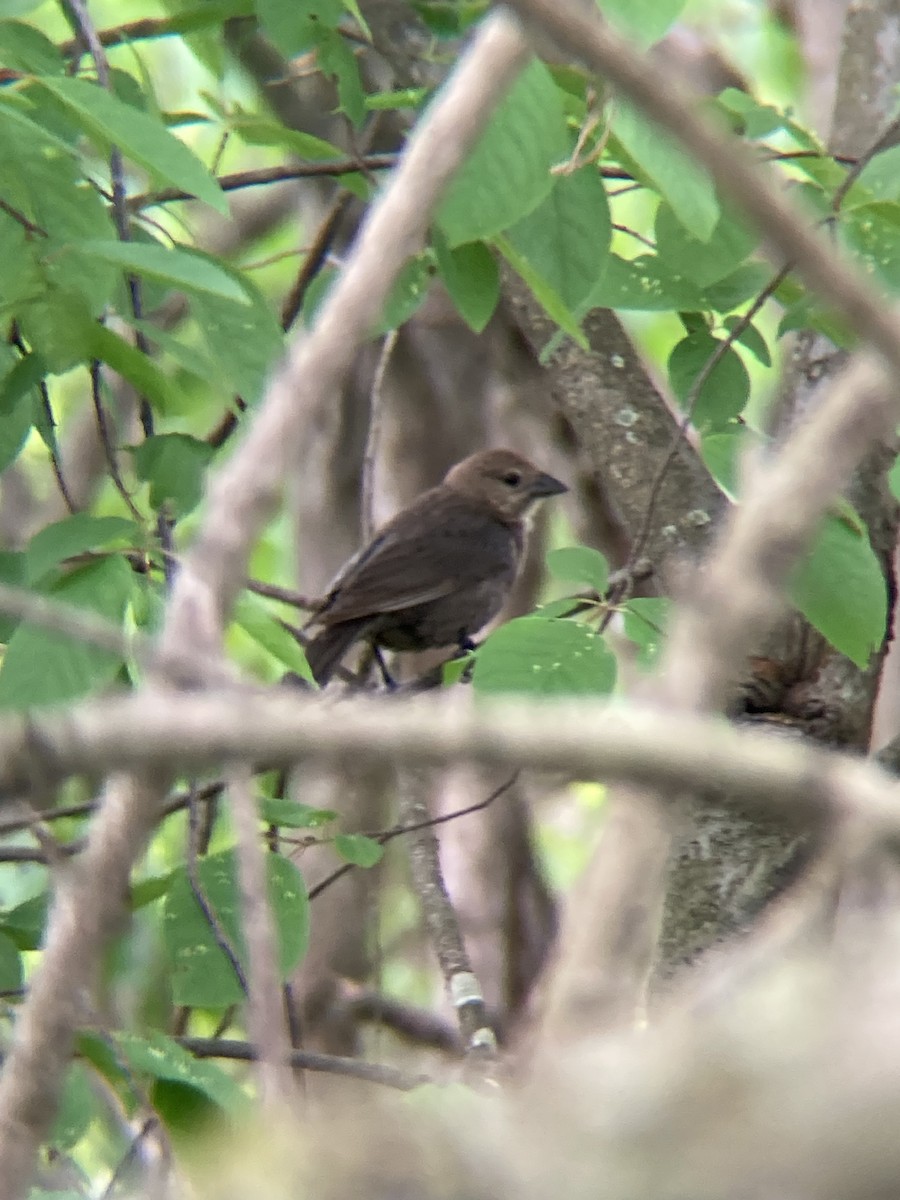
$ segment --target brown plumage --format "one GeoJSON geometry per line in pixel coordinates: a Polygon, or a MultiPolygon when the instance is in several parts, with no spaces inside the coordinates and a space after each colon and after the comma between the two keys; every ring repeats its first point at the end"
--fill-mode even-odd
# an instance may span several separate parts
{"type": "Polygon", "coordinates": [[[308,663],[318,683],[325,684],[351,644],[363,638],[376,646],[401,651],[468,645],[471,638],[500,611],[515,581],[522,560],[529,509],[540,499],[567,491],[564,484],[510,450],[492,450],[474,454],[452,468],[440,485],[423,493],[377,532],[371,542],[346,563],[308,624],[320,630],[306,648],[308,663]]]}

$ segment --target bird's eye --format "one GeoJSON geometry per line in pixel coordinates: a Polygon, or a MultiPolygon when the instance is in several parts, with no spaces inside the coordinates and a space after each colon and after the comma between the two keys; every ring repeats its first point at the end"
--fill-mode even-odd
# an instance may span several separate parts
{"type": "Polygon", "coordinates": [[[505,473],[502,477],[504,483],[511,487],[517,487],[521,481],[521,473],[514,470],[512,470],[505,473]]]}

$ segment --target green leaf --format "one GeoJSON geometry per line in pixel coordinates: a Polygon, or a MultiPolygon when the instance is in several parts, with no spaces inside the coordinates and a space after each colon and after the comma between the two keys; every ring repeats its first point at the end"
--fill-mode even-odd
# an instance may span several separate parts
{"type": "Polygon", "coordinates": [[[551,574],[560,580],[585,584],[603,596],[607,586],[609,570],[607,560],[599,551],[585,546],[570,546],[551,550],[546,557],[547,567],[551,574]]]}
{"type": "Polygon", "coordinates": [[[18,319],[21,333],[44,360],[47,370],[54,374],[60,374],[91,359],[95,323],[87,303],[82,295],[49,286],[44,293],[20,309],[18,319]]]}
{"type": "MultiPolygon", "coordinates": [[[[36,263],[34,248],[20,223],[4,213],[0,212],[0,252],[4,266],[5,285],[3,298],[4,306],[11,310],[22,302],[34,298],[44,286],[44,281],[36,263]]],[[[2,154],[2,134],[0,134],[0,167],[5,170],[15,168],[15,161],[2,154]]],[[[0,106],[0,129],[2,125],[3,110],[0,106]]]]}
{"type": "Polygon", "coordinates": [[[443,686],[451,686],[459,682],[468,669],[474,664],[474,654],[466,653],[455,657],[444,662],[441,669],[443,686]]]}
{"type": "Polygon", "coordinates": [[[268,824],[293,828],[320,828],[338,819],[339,814],[333,811],[315,808],[280,797],[263,797],[260,803],[260,818],[268,824]]]}
{"type": "Polygon", "coordinates": [[[605,189],[597,167],[589,165],[574,172],[557,177],[551,191],[539,206],[509,230],[507,237],[519,252],[550,285],[568,307],[575,311],[588,296],[600,277],[608,255],[611,236],[611,221],[605,189]]]}
{"type": "Polygon", "coordinates": [[[57,78],[45,76],[39,81],[66,109],[84,131],[99,142],[103,148],[117,146],[132,161],[144,167],[158,180],[192,194],[224,215],[228,214],[228,201],[218,184],[193,152],[157,119],[121,101],[94,84],[75,78],[57,78]]]}
{"type": "Polygon", "coordinates": [[[0,347],[0,361],[5,366],[12,364],[0,384],[0,472],[15,461],[23,448],[34,423],[37,406],[37,397],[33,389],[35,385],[43,376],[44,364],[37,355],[28,355],[17,361],[10,347],[0,347]]]}
{"type": "Polygon", "coordinates": [[[357,58],[345,40],[334,28],[320,28],[315,42],[317,63],[322,71],[333,78],[337,87],[340,110],[357,129],[361,127],[367,116],[365,98],[357,58]]]}
{"type": "Polygon", "coordinates": [[[154,279],[169,286],[191,292],[208,293],[234,303],[245,305],[250,303],[246,292],[229,273],[215,265],[209,258],[185,250],[149,243],[89,240],[79,243],[75,253],[87,259],[99,259],[132,273],[154,279]]]}
{"type": "Polygon", "coordinates": [[[532,615],[539,616],[546,619],[568,617],[574,615],[576,609],[587,601],[579,600],[572,596],[566,596],[537,605],[532,615]]]}
{"type": "Polygon", "coordinates": [[[333,143],[306,132],[288,129],[279,122],[254,114],[236,114],[224,113],[223,118],[237,135],[250,145],[272,145],[285,147],[301,158],[313,161],[343,160],[346,156],[344,151],[333,143]]]}
{"type": "MultiPolygon", "coordinates": [[[[26,585],[26,560],[24,552],[0,551],[0,583],[11,586],[21,587],[26,585]]],[[[0,614],[0,643],[7,643],[19,622],[19,618],[0,614]]],[[[2,421],[0,421],[0,430],[2,430],[2,421]]]]}
{"type": "Polygon", "coordinates": [[[685,6],[686,0],[599,0],[599,6],[607,19],[622,32],[634,40],[643,48],[648,47],[661,38],[678,18],[685,6]]]}
{"type": "Polygon", "coordinates": [[[218,1064],[196,1058],[187,1050],[165,1034],[154,1031],[145,1036],[129,1033],[118,1033],[114,1038],[123,1058],[134,1071],[157,1080],[165,1080],[193,1087],[207,1096],[218,1106],[227,1112],[242,1112],[249,1104],[249,1098],[232,1077],[218,1064]]]}
{"type": "MultiPolygon", "coordinates": [[[[0,670],[0,708],[22,710],[35,706],[63,703],[108,685],[114,679],[122,664],[121,656],[23,622],[15,630],[8,644],[0,670]]],[[[133,577],[128,565],[121,557],[110,557],[72,571],[45,592],[49,597],[94,612],[120,627],[132,591],[133,577]]]]}
{"type": "Polygon", "coordinates": [[[857,340],[854,332],[841,316],[830,309],[819,304],[812,294],[803,294],[799,300],[786,309],[779,324],[777,335],[779,339],[795,330],[813,330],[824,335],[842,349],[850,349],[855,347],[857,340]]]}
{"type": "MultiPolygon", "coordinates": [[[[772,367],[772,360],[770,350],[764,337],[755,325],[751,323],[745,327],[737,337],[737,341],[742,345],[765,367],[772,367]]],[[[724,324],[725,329],[731,334],[741,323],[741,318],[737,316],[732,316],[725,319],[724,324]]]]}
{"type": "Polygon", "coordinates": [[[810,556],[796,571],[790,590],[791,601],[833,646],[863,670],[868,664],[870,655],[881,646],[885,636],[887,619],[887,588],[881,566],[866,534],[850,527],[847,522],[836,517],[828,517],[810,556]]]}
{"type": "MultiPolygon", "coordinates": [[[[237,305],[210,294],[195,293],[191,299],[191,310],[217,372],[215,381],[228,395],[239,394],[248,405],[253,405],[261,395],[274,366],[282,354],[284,344],[282,330],[268,302],[257,288],[246,279],[240,283],[249,302],[237,305]]],[[[226,264],[221,264],[221,270],[231,270],[226,264]]]]}
{"type": "Polygon", "coordinates": [[[705,287],[728,276],[746,259],[758,242],[758,237],[734,217],[723,212],[709,238],[703,241],[687,232],[669,205],[663,202],[657,210],[655,229],[658,258],[668,272],[685,277],[701,287],[705,287]]]}
{"type": "MultiPolygon", "coordinates": [[[[185,868],[176,872],[164,905],[164,940],[172,971],[173,1000],[177,1004],[207,1008],[224,1008],[245,998],[226,954],[220,949],[204,914],[193,894],[185,868]]],[[[269,854],[266,859],[269,881],[269,898],[276,928],[280,973],[285,979],[300,961],[307,947],[309,932],[309,904],[302,876],[288,860],[277,854],[269,854]]],[[[246,965],[246,951],[242,933],[234,851],[228,851],[200,860],[197,868],[202,891],[228,935],[230,944],[242,963],[246,965]]]]}
{"type": "Polygon", "coordinates": [[[888,476],[888,481],[891,492],[896,499],[900,500],[900,455],[894,461],[888,476]]]}
{"type": "Polygon", "coordinates": [[[723,313],[732,310],[750,299],[754,299],[759,292],[770,283],[771,273],[768,267],[761,262],[747,261],[726,278],[706,287],[702,294],[705,306],[716,312],[723,313]]]}
{"type": "Polygon", "coordinates": [[[84,1191],[80,1189],[51,1190],[32,1188],[29,1194],[28,1200],[84,1200],[84,1191]]]}
{"type": "Polygon", "coordinates": [[[434,265],[430,253],[426,252],[407,262],[400,272],[392,288],[379,324],[374,332],[381,334],[400,327],[413,316],[423,302],[427,294],[434,269],[434,265]]]}
{"type": "Polygon", "coordinates": [[[60,153],[63,158],[74,164],[79,158],[77,139],[65,121],[60,121],[47,112],[48,103],[52,105],[52,100],[42,103],[43,95],[37,87],[0,93],[0,110],[4,114],[0,123],[3,134],[4,149],[13,144],[20,150],[30,152],[37,146],[60,153]]]}
{"type": "Polygon", "coordinates": [[[588,342],[576,318],[549,283],[544,279],[505,237],[499,236],[494,240],[498,250],[520,276],[552,320],[584,350],[589,350],[588,342]]]}
{"type": "Polygon", "coordinates": [[[95,1068],[100,1074],[112,1084],[120,1094],[124,1109],[129,1115],[133,1115],[136,1107],[132,1084],[122,1058],[109,1035],[91,1030],[83,1029],[76,1032],[75,1039],[76,1053],[95,1068]]]}
{"type": "Polygon", "coordinates": [[[166,894],[171,883],[172,871],[163,875],[153,876],[143,879],[132,885],[130,895],[130,903],[132,911],[136,911],[145,906],[156,901],[166,894]]]}
{"type": "Polygon", "coordinates": [[[33,25],[3,18],[0,22],[0,59],[6,68],[28,74],[65,74],[65,62],[54,44],[33,25]]]}
{"type": "Polygon", "coordinates": [[[351,15],[356,21],[366,38],[372,42],[372,35],[371,30],[362,13],[356,0],[343,0],[343,6],[351,15]]]}
{"type": "Polygon", "coordinates": [[[424,87],[411,87],[384,92],[370,93],[365,98],[367,111],[390,111],[406,109],[418,109],[429,94],[429,89],[424,87]]]}
{"type": "Polygon", "coordinates": [[[72,1062],[69,1066],[61,1092],[59,1106],[49,1139],[50,1145],[65,1151],[75,1146],[87,1132],[97,1113],[98,1106],[91,1075],[82,1062],[72,1062]]]}
{"type": "Polygon", "coordinates": [[[624,631],[627,637],[639,647],[638,662],[643,668],[652,668],[655,664],[664,640],[672,603],[667,598],[655,597],[629,599],[624,608],[624,631]]]}
{"type": "Polygon", "coordinates": [[[719,430],[704,434],[701,443],[701,456],[710,473],[720,486],[734,499],[738,496],[740,486],[739,469],[741,455],[748,445],[747,427],[735,425],[723,430],[719,430]]]}
{"type": "Polygon", "coordinates": [[[693,406],[689,407],[689,400],[697,379],[711,357],[723,343],[704,330],[698,330],[683,338],[672,351],[667,365],[671,387],[683,410],[690,413],[693,424],[700,429],[722,428],[744,411],[750,395],[750,379],[742,360],[732,347],[728,347],[701,387],[693,406]]]}
{"type": "Polygon", "coordinates": [[[889,202],[878,202],[859,206],[843,214],[840,226],[847,245],[858,256],[864,269],[893,292],[900,290],[900,204],[889,202]]]}
{"type": "Polygon", "coordinates": [[[514,693],[534,696],[607,695],[615,685],[616,663],[603,638],[585,625],[570,621],[528,616],[509,621],[491,634],[477,652],[473,684],[476,694],[491,695],[514,693]]]}
{"type": "Polygon", "coordinates": [[[609,255],[603,270],[584,307],[588,309],[598,307],[652,311],[678,310],[698,311],[704,308],[701,292],[695,283],[665,271],[657,257],[648,253],[627,261],[614,253],[609,255]]]}
{"type": "Polygon", "coordinates": [[[23,971],[19,948],[8,934],[0,932],[0,992],[15,992],[23,987],[23,971]]]}
{"type": "MultiPolygon", "coordinates": [[[[874,157],[864,168],[857,182],[857,188],[864,189],[871,195],[880,200],[900,200],[900,146],[892,146],[874,157]]],[[[852,197],[855,189],[851,189],[852,197]]]]}
{"type": "Polygon", "coordinates": [[[716,97],[715,104],[726,113],[736,118],[735,131],[749,139],[764,137],[784,127],[785,115],[772,106],[761,104],[745,91],[734,88],[726,88],[716,97]]]}
{"type": "Polygon", "coordinates": [[[0,12],[3,16],[10,17],[18,17],[32,11],[42,3],[42,0],[0,0],[0,12]]]}
{"type": "Polygon", "coordinates": [[[720,217],[720,211],[712,181],[677,144],[672,136],[647,119],[628,103],[620,99],[616,103],[613,131],[638,176],[654,187],[667,202],[681,225],[691,235],[703,242],[710,240],[720,217]]]}
{"type": "Polygon", "coordinates": [[[343,16],[343,0],[257,0],[257,11],[260,22],[278,49],[289,58],[309,49],[316,41],[319,27],[334,28],[343,16]]]}
{"type": "Polygon", "coordinates": [[[568,139],[559,93],[547,69],[536,61],[524,70],[494,114],[489,125],[452,183],[439,211],[437,222],[451,247],[493,237],[523,218],[550,193],[554,180],[550,169],[568,154],[568,139]]]}
{"type": "Polygon", "coordinates": [[[718,312],[727,312],[754,296],[768,282],[769,272],[762,264],[746,263],[724,279],[704,288],[683,276],[668,271],[656,255],[640,255],[629,261],[610,253],[604,271],[583,308],[605,307],[649,311],[677,310],[697,312],[709,309],[718,312]]]}
{"type": "Polygon", "coordinates": [[[496,309],[500,293],[499,273],[493,256],[483,242],[467,243],[451,249],[436,228],[431,236],[441,278],[457,310],[470,328],[479,333],[484,329],[496,309]]]}
{"type": "Polygon", "coordinates": [[[197,506],[202,498],[206,469],[215,452],[208,444],[186,434],[172,433],[151,436],[131,449],[138,478],[150,484],[150,504],[156,511],[169,502],[177,516],[183,516],[197,506]]]}
{"type": "MultiPolygon", "coordinates": [[[[148,343],[157,350],[165,353],[181,371],[202,381],[207,385],[218,375],[222,365],[215,363],[202,347],[180,341],[178,336],[160,329],[149,320],[136,320],[129,314],[119,314],[121,320],[127,323],[130,328],[138,330],[144,334],[148,343]]],[[[166,400],[176,401],[175,391],[171,389],[171,395],[166,400]]],[[[169,382],[167,378],[166,383],[169,389],[169,382]]],[[[163,411],[169,411],[167,406],[163,411]]]]}
{"type": "Polygon", "coordinates": [[[83,357],[99,359],[134,386],[139,395],[146,397],[157,411],[164,413],[176,406],[177,396],[175,385],[163,373],[151,358],[108,327],[97,322],[90,322],[85,332],[83,357]]]}
{"type": "Polygon", "coordinates": [[[0,918],[0,927],[20,950],[37,950],[41,945],[49,904],[48,892],[42,892],[5,911],[0,918]]]}
{"type": "Polygon", "coordinates": [[[297,640],[277,619],[269,606],[259,597],[251,593],[244,593],[237,602],[234,614],[234,621],[241,628],[279,663],[311,683],[315,683],[302,647],[297,640]]]}
{"type": "Polygon", "coordinates": [[[213,1103],[204,1092],[189,1084],[166,1079],[158,1079],[153,1082],[150,1092],[151,1105],[163,1124],[176,1152],[182,1147],[187,1148],[195,1144],[198,1138],[215,1133],[222,1136],[222,1109],[213,1103]]]}
{"type": "Polygon", "coordinates": [[[40,529],[31,539],[26,552],[27,577],[30,583],[35,583],[53,567],[69,557],[126,540],[130,546],[139,541],[141,532],[134,521],[115,516],[98,517],[85,513],[78,513],[40,529]]]}
{"type": "Polygon", "coordinates": [[[383,856],[384,850],[382,845],[373,839],[361,834],[340,834],[335,836],[333,843],[336,852],[346,861],[354,865],[364,868],[370,868],[377,864],[383,856]]]}

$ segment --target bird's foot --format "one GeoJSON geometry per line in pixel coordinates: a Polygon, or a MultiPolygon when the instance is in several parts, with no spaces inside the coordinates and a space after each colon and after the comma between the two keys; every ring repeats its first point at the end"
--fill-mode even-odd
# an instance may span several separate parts
{"type": "Polygon", "coordinates": [[[397,690],[398,684],[393,678],[388,669],[383,656],[379,647],[374,646],[373,651],[374,657],[380,672],[386,690],[392,692],[397,690]]]}

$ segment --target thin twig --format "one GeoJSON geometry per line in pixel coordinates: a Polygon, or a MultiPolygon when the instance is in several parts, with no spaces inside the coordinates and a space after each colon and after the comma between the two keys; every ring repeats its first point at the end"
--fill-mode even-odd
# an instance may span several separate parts
{"type": "Polygon", "coordinates": [[[376,463],[380,445],[384,403],[384,384],[387,371],[398,336],[398,329],[392,329],[385,336],[375,370],[370,396],[370,408],[367,433],[362,466],[361,493],[361,530],[364,543],[370,539],[374,531],[374,492],[376,463]]]}
{"type": "Polygon", "coordinates": [[[320,223],[304,258],[296,279],[283,305],[281,316],[282,329],[286,332],[291,329],[302,308],[303,302],[310,285],[324,265],[343,217],[352,199],[352,194],[342,191],[334,200],[320,223]]]}
{"type": "MultiPolygon", "coordinates": [[[[295,1049],[290,1052],[289,1061],[293,1068],[339,1075],[374,1083],[404,1091],[435,1082],[430,1076],[406,1072],[394,1067],[365,1062],[358,1059],[310,1052],[295,1049]]],[[[245,1041],[217,1038],[179,1037],[178,1042],[197,1057],[206,1058],[211,1057],[253,1062],[257,1057],[257,1048],[252,1044],[245,1041]]]]}
{"type": "Polygon", "coordinates": [[[655,473],[648,494],[642,525],[632,545],[628,560],[621,573],[620,581],[607,598],[609,606],[600,623],[600,633],[606,629],[618,604],[625,599],[631,586],[635,568],[643,553],[650,535],[655,508],[668,472],[690,425],[699,395],[718,363],[749,327],[754,318],[790,273],[793,264],[787,263],[777,272],[755,298],[751,305],[707,359],[698,373],[685,400],[683,415],[678,425],[667,450],[655,473]]]}
{"type": "MultiPolygon", "coordinates": [[[[245,171],[220,176],[217,181],[224,192],[298,179],[356,174],[369,170],[390,170],[397,164],[396,154],[373,154],[356,159],[352,158],[300,164],[286,164],[282,166],[245,171]]],[[[128,200],[128,207],[131,212],[137,212],[146,207],[166,203],[195,199],[194,193],[173,187],[135,195],[128,200]]]]}
{"type": "Polygon", "coordinates": [[[206,895],[199,875],[198,860],[199,807],[192,797],[189,806],[188,848],[186,858],[186,874],[193,895],[205,918],[217,945],[227,959],[244,994],[249,995],[248,981],[239,958],[228,933],[211,903],[206,895]]]}
{"type": "Polygon", "coordinates": [[[159,1121],[155,1114],[146,1118],[130,1142],[125,1153],[117,1165],[107,1186],[102,1193],[100,1200],[110,1200],[118,1189],[126,1182],[125,1176],[135,1161],[144,1142],[152,1132],[159,1128],[159,1121]]]}
{"type": "MultiPolygon", "coordinates": [[[[318,273],[326,259],[341,219],[352,197],[350,193],[344,192],[337,197],[320,225],[304,259],[294,284],[283,306],[281,317],[282,329],[286,332],[291,328],[300,311],[309,286],[318,273]]],[[[246,402],[239,396],[235,396],[233,409],[228,411],[206,438],[207,443],[215,448],[221,447],[232,435],[239,425],[240,415],[246,411],[246,402]]]]}
{"type": "Polygon", "coordinates": [[[852,162],[851,168],[833,195],[831,207],[833,212],[838,213],[850,189],[873,159],[885,151],[897,145],[900,140],[900,116],[890,122],[880,135],[859,158],[852,162]]]}
{"type": "MultiPolygon", "coordinates": [[[[32,811],[28,815],[0,822],[0,838],[29,828],[36,820],[46,824],[58,820],[92,815],[97,810],[97,802],[94,800],[76,804],[32,811]]],[[[163,815],[170,816],[188,807],[193,799],[207,804],[221,795],[225,784],[219,780],[194,789],[174,793],[164,806],[163,815]]]]}
{"type": "MultiPolygon", "coordinates": [[[[63,0],[74,15],[79,31],[90,51],[100,86],[107,92],[113,93],[110,73],[104,49],[90,18],[85,0],[63,0]]],[[[118,238],[125,244],[131,240],[130,219],[125,180],[123,156],[119,147],[114,145],[110,154],[110,174],[112,190],[112,210],[118,238]]],[[[137,275],[125,272],[131,311],[135,324],[135,345],[140,353],[151,357],[150,342],[140,326],[144,316],[142,287],[137,275]]],[[[165,553],[174,550],[173,533],[174,521],[169,518],[164,505],[157,517],[156,530],[160,545],[165,553]]],[[[139,418],[145,439],[152,437],[155,431],[155,421],[151,403],[146,396],[138,394],[139,418]]],[[[171,590],[173,576],[168,557],[164,561],[167,590],[171,590]]]]}
{"type": "MultiPolygon", "coordinates": [[[[417,830],[434,827],[486,809],[512,787],[521,773],[517,770],[502,784],[483,800],[467,807],[434,817],[429,817],[407,824],[400,824],[391,829],[368,835],[383,845],[396,838],[417,830]]],[[[352,863],[344,863],[310,889],[308,894],[310,902],[356,866],[352,863]]]]}
{"type": "Polygon", "coordinates": [[[490,1069],[495,1059],[497,1048],[496,1036],[490,1024],[485,1001],[466,948],[457,915],[444,880],[437,839],[432,829],[428,827],[429,814],[423,792],[427,778],[421,770],[407,769],[401,773],[398,805],[405,824],[410,827],[408,847],[412,884],[422,909],[425,927],[442,973],[448,997],[455,1009],[467,1056],[471,1062],[490,1069]]]}
{"type": "Polygon", "coordinates": [[[253,579],[248,579],[245,585],[248,591],[266,598],[280,602],[303,611],[310,611],[318,606],[319,600],[276,585],[253,579]]]}
{"type": "MultiPolygon", "coordinates": [[[[78,508],[67,485],[61,463],[56,435],[57,425],[50,398],[46,378],[41,378],[38,384],[42,410],[49,429],[49,442],[48,451],[50,456],[53,473],[62,498],[69,513],[76,514],[78,508]]],[[[15,325],[12,340],[24,358],[28,354],[28,350],[15,325]]]]}
{"type": "Polygon", "coordinates": [[[137,508],[125,484],[120,471],[102,396],[102,383],[101,366],[99,360],[92,360],[90,366],[91,391],[98,431],[106,462],[115,487],[133,518],[139,525],[143,526],[144,517],[137,508]]]}

